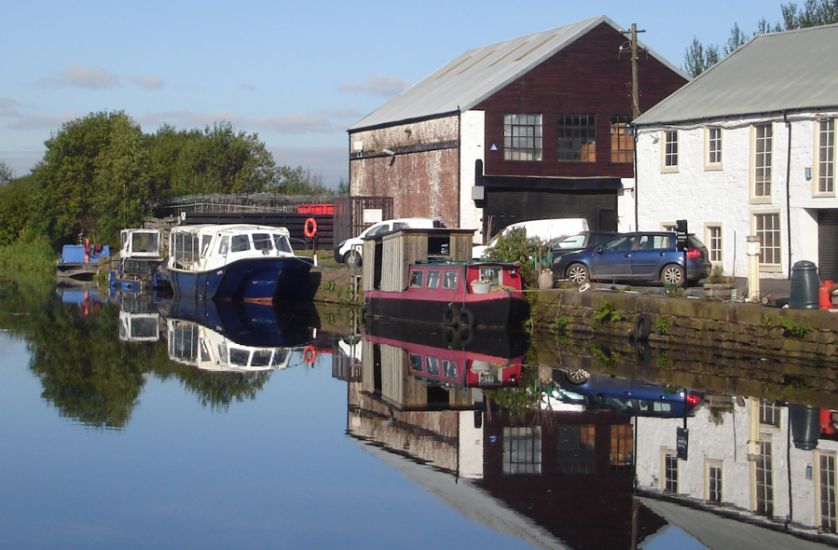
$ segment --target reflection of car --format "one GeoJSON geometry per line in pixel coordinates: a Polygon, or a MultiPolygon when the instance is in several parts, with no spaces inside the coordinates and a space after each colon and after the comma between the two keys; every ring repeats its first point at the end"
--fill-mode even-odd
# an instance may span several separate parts
{"type": "Polygon", "coordinates": [[[586,249],[600,244],[618,235],[616,232],[602,232],[584,231],[576,234],[563,237],[555,240],[550,243],[551,252],[554,262],[554,268],[561,257],[569,253],[586,249]]]}
{"type": "Polygon", "coordinates": [[[335,245],[334,250],[335,260],[339,263],[345,263],[351,267],[357,267],[361,265],[362,261],[362,245],[364,237],[369,237],[405,228],[444,228],[445,226],[441,221],[427,218],[404,218],[381,221],[367,228],[356,237],[344,240],[335,245]]]}
{"type": "Polygon", "coordinates": [[[666,386],[633,379],[626,379],[598,374],[589,374],[581,369],[572,371],[557,371],[553,384],[552,397],[567,403],[583,404],[588,410],[599,409],[610,409],[622,414],[633,416],[674,417],[690,416],[703,400],[703,394],[684,388],[672,389],[666,386]]]}
{"type": "Polygon", "coordinates": [[[564,255],[555,266],[555,272],[559,278],[566,278],[578,284],[583,284],[593,279],[616,280],[628,280],[642,282],[653,282],[657,281],[683,287],[687,281],[695,281],[707,277],[711,266],[707,249],[698,239],[691,235],[687,237],[686,250],[677,250],[675,232],[635,232],[620,234],[594,247],[564,255]]]}

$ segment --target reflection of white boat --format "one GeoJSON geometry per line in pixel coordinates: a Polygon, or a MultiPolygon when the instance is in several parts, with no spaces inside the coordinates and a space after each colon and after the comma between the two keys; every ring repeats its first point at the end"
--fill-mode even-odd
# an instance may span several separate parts
{"type": "Polygon", "coordinates": [[[167,324],[168,352],[170,359],[179,363],[196,367],[203,370],[237,372],[249,372],[284,369],[288,367],[292,349],[288,347],[264,347],[240,344],[212,329],[194,322],[176,319],[168,319],[167,324]]]}
{"type": "Polygon", "coordinates": [[[157,313],[136,313],[120,310],[119,315],[119,338],[121,341],[136,342],[156,342],[160,339],[159,329],[160,315],[157,313]]]}

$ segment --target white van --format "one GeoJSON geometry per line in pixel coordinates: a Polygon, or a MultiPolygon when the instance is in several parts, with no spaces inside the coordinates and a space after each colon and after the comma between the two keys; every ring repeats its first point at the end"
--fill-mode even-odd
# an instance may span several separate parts
{"type": "Polygon", "coordinates": [[[345,263],[351,267],[357,267],[361,265],[362,261],[362,245],[364,237],[369,237],[405,228],[442,228],[446,227],[440,220],[425,218],[402,218],[382,221],[367,228],[356,237],[344,240],[334,246],[334,252],[335,260],[339,263],[345,263]]]}
{"type": "Polygon", "coordinates": [[[472,258],[481,258],[487,250],[496,244],[500,236],[504,236],[517,229],[525,228],[527,238],[537,238],[543,242],[550,241],[559,237],[570,235],[589,230],[586,218],[556,218],[554,219],[543,219],[519,222],[511,224],[495,235],[487,245],[474,245],[472,258]]]}

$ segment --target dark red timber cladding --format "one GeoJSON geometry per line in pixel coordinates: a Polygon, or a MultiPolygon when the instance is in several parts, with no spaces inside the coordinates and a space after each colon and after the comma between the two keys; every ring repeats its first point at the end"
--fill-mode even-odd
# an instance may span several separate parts
{"type": "MultiPolygon", "coordinates": [[[[486,112],[486,150],[485,173],[489,175],[511,175],[569,177],[633,177],[632,163],[610,163],[610,121],[612,115],[631,116],[631,71],[627,37],[604,23],[475,107],[486,112]],[[539,162],[503,161],[503,117],[505,113],[541,113],[543,117],[543,160],[539,162]],[[556,157],[556,122],[560,114],[596,114],[596,162],[557,162],[556,157]],[[491,144],[497,145],[497,151],[490,151],[491,144]],[[625,43],[622,54],[619,47],[625,43]]],[[[638,75],[641,112],[647,110],[685,84],[684,78],[642,50],[638,57],[638,75]]]]}

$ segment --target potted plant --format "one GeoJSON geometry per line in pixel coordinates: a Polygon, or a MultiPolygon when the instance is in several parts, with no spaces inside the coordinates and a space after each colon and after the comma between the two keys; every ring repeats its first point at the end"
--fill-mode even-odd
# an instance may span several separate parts
{"type": "Polygon", "coordinates": [[[703,285],[707,297],[710,298],[723,300],[732,298],[731,290],[736,289],[735,279],[731,277],[725,276],[722,267],[718,265],[713,267],[710,275],[704,280],[703,285]]]}

